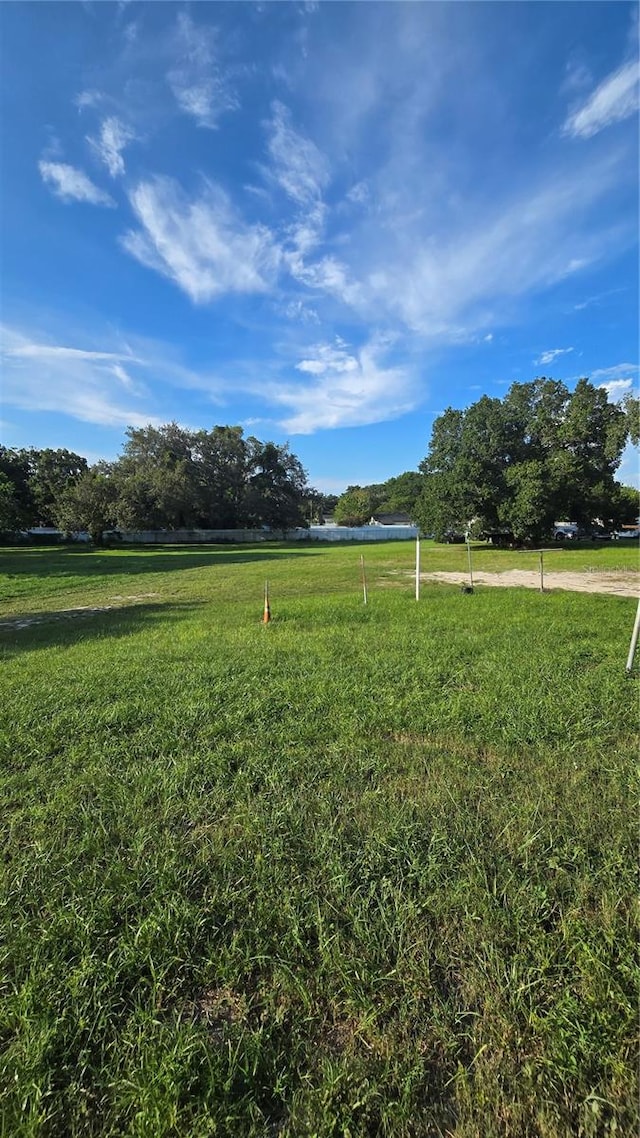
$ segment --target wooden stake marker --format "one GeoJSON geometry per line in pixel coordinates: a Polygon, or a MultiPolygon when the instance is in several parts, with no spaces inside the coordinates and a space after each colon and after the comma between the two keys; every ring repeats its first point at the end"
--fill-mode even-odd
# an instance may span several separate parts
{"type": "Polygon", "coordinates": [[[269,598],[269,586],[268,581],[265,582],[264,597],[264,608],[263,612],[262,623],[266,624],[270,622],[271,618],[269,598]]]}

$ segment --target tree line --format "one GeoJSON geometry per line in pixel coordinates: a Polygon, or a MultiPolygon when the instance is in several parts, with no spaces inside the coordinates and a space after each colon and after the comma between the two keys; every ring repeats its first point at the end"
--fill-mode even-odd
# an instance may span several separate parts
{"type": "Polygon", "coordinates": [[[306,472],[290,447],[245,436],[240,426],[215,426],[210,430],[189,431],[173,422],[160,427],[128,428],[122,454],[116,461],[90,465],[85,458],[66,449],[11,449],[0,447],[0,532],[10,534],[36,526],[54,526],[66,532],[88,531],[95,543],[102,543],[104,533],[112,529],[135,530],[269,528],[282,531],[318,520],[330,500],[308,485],[306,472]]]}
{"type": "Polygon", "coordinates": [[[628,397],[620,403],[611,401],[606,390],[581,378],[572,392],[561,382],[543,376],[527,383],[513,383],[503,399],[484,396],[464,410],[448,408],[434,420],[428,451],[417,472],[409,471],[381,485],[349,486],[336,506],[336,520],[343,524],[361,524],[377,511],[402,510],[426,533],[432,533],[441,541],[448,533],[507,534],[519,543],[538,541],[550,533],[556,520],[572,520],[588,529],[598,518],[605,528],[636,520],[639,511],[638,490],[620,484],[615,477],[627,440],[639,443],[638,398],[628,397]]]}
{"type": "Polygon", "coordinates": [[[189,431],[173,422],[160,427],[129,428],[120,458],[90,466],[85,458],[66,449],[0,449],[0,533],[13,534],[36,525],[55,526],[69,533],[85,529],[98,544],[108,529],[145,530],[267,528],[279,531],[320,522],[333,511],[338,525],[360,526],[377,513],[400,512],[440,540],[450,532],[509,533],[520,543],[541,540],[558,520],[567,519],[589,527],[598,518],[608,527],[636,520],[639,493],[614,478],[627,440],[639,443],[638,398],[628,397],[620,403],[611,401],[606,391],[581,378],[572,392],[561,382],[543,377],[527,383],[513,383],[503,399],[484,396],[464,410],[448,408],[434,420],[428,451],[417,471],[407,471],[382,483],[351,486],[338,498],[310,488],[304,468],[289,447],[245,436],[240,426],[215,426],[210,430],[189,431]]]}

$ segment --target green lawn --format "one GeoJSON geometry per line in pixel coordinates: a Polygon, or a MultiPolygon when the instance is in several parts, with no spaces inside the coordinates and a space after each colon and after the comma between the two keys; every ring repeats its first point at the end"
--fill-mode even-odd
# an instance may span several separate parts
{"type": "MultiPolygon", "coordinates": [[[[575,593],[427,586],[414,602],[411,542],[368,546],[254,546],[104,550],[0,550],[1,620],[37,615],[34,625],[1,628],[2,668],[3,987],[0,1104],[3,1132],[12,1136],[320,1136],[415,1138],[634,1136],[638,1133],[637,1034],[636,782],[638,666],[630,679],[624,668],[637,603],[629,598],[575,593]],[[273,622],[261,625],[262,588],[269,578],[273,622]],[[359,554],[367,561],[369,604],[361,603],[359,554]]],[[[552,568],[637,568],[637,549],[616,545],[561,549],[552,568]]],[[[537,568],[537,555],[477,549],[474,568],[537,568]]],[[[425,544],[422,568],[465,570],[466,550],[425,544]]]]}

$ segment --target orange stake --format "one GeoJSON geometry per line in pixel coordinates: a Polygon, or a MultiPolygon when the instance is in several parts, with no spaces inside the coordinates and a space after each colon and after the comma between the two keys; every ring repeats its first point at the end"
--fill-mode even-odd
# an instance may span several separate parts
{"type": "Polygon", "coordinates": [[[268,582],[265,582],[264,601],[264,608],[262,622],[266,624],[271,621],[271,617],[269,601],[269,595],[268,582]]]}

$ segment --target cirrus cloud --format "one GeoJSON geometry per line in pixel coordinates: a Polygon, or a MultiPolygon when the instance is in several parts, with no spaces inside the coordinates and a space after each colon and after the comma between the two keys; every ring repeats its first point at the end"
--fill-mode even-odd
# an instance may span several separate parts
{"type": "Polygon", "coordinates": [[[216,37],[214,29],[204,26],[197,26],[186,12],[179,12],[176,28],[176,58],[166,77],[179,107],[183,112],[193,118],[199,127],[217,129],[219,119],[224,112],[236,109],[239,105],[236,95],[231,89],[217,61],[215,47],[216,37]]]}
{"type": "Polygon", "coordinates": [[[538,364],[545,365],[553,363],[555,360],[563,355],[573,352],[573,347],[565,348],[548,350],[542,353],[535,362],[538,364]]]}
{"type": "Polygon", "coordinates": [[[109,427],[143,426],[154,419],[138,402],[149,395],[143,381],[134,382],[125,367],[138,368],[144,362],[129,350],[85,349],[56,344],[13,327],[4,326],[1,331],[4,396],[7,405],[33,412],[64,412],[77,420],[109,427]]]}
{"type": "Polygon", "coordinates": [[[115,116],[109,116],[102,122],[99,137],[87,139],[101,161],[107,168],[113,178],[124,174],[125,168],[122,153],[126,146],[136,138],[134,132],[115,116]]]}
{"type": "Polygon", "coordinates": [[[177,183],[169,178],[157,177],[140,183],[130,192],[130,202],[141,228],[126,233],[120,240],[125,250],[147,267],[154,269],[177,284],[195,303],[203,303],[225,293],[254,293],[265,292],[277,269],[280,253],[272,234],[266,226],[245,224],[234,210],[228,197],[220,187],[208,182],[201,196],[190,200],[177,183]]]}
{"type": "Polygon", "coordinates": [[[296,366],[296,370],[311,378],[308,382],[271,384],[262,392],[273,402],[289,408],[293,412],[280,423],[282,427],[293,434],[310,434],[320,429],[365,425],[396,418],[410,411],[417,404],[414,377],[404,366],[385,364],[384,357],[390,345],[383,337],[374,336],[359,350],[353,350],[339,337],[333,343],[324,342],[313,346],[296,366]]]}
{"type": "Polygon", "coordinates": [[[65,202],[77,201],[110,207],[115,207],[115,202],[108,193],[104,192],[90,180],[84,172],[70,165],[64,163],[41,160],[39,164],[39,169],[42,179],[52,190],[55,195],[65,202]]]}
{"type": "Polygon", "coordinates": [[[563,127],[563,133],[577,138],[589,138],[609,126],[625,119],[637,112],[639,100],[640,69],[637,59],[624,64],[607,76],[585,102],[568,116],[563,127]]]}

